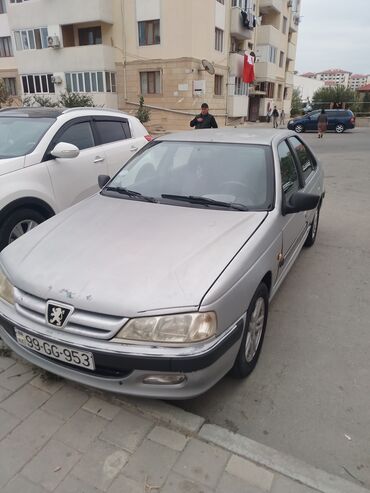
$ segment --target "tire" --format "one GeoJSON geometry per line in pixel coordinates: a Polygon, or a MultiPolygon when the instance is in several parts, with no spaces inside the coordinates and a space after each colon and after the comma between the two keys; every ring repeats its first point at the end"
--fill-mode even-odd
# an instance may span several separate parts
{"type": "Polygon", "coordinates": [[[0,251],[13,241],[19,237],[22,230],[25,233],[32,229],[46,220],[44,216],[38,212],[32,209],[19,209],[10,214],[4,221],[0,226],[0,251]],[[18,232],[13,230],[18,226],[18,232]]]}
{"type": "Polygon", "coordinates": [[[304,244],[305,247],[312,247],[315,242],[317,237],[317,233],[318,229],[320,212],[319,208],[315,211],[315,215],[309,231],[309,233],[304,244]]]}
{"type": "Polygon", "coordinates": [[[256,365],[260,354],[264,338],[268,315],[268,304],[269,294],[267,286],[262,282],[258,287],[251,301],[247,311],[246,320],[243,337],[241,343],[240,349],[231,372],[232,376],[239,379],[245,378],[252,372],[256,365]],[[260,321],[259,325],[259,335],[256,347],[252,348],[250,345],[251,341],[250,336],[253,320],[253,319],[257,314],[257,322],[260,321]],[[263,314],[259,311],[260,302],[263,302],[263,314]],[[248,346],[250,351],[249,356],[247,356],[248,350],[248,346]]]}
{"type": "Polygon", "coordinates": [[[345,130],[345,126],[342,124],[337,124],[335,127],[335,132],[339,134],[343,133],[345,130]]]}
{"type": "Polygon", "coordinates": [[[299,124],[297,124],[296,126],[295,124],[294,131],[297,133],[303,133],[305,130],[303,125],[299,124]]]}

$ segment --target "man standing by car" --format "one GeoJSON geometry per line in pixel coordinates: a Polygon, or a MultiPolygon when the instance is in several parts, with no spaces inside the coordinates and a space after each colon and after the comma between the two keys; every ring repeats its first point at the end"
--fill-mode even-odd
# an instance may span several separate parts
{"type": "Polygon", "coordinates": [[[194,118],[190,123],[190,127],[195,127],[195,129],[201,129],[218,128],[218,126],[215,117],[209,113],[209,107],[207,103],[203,103],[201,106],[201,113],[194,118]]]}

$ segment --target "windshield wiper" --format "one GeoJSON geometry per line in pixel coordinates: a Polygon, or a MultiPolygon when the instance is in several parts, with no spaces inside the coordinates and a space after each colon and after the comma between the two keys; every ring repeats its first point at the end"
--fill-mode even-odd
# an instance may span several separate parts
{"type": "Polygon", "coordinates": [[[137,192],[136,191],[121,187],[107,187],[104,191],[116,192],[120,194],[125,195],[132,198],[136,198],[140,200],[143,200],[154,203],[157,203],[157,200],[155,198],[143,195],[141,193],[137,192]]]}
{"type": "Polygon", "coordinates": [[[248,211],[248,208],[242,204],[236,203],[231,203],[220,201],[205,197],[199,196],[187,196],[166,194],[162,194],[162,198],[166,199],[183,201],[195,204],[198,204],[208,206],[216,206],[242,211],[248,211]]]}

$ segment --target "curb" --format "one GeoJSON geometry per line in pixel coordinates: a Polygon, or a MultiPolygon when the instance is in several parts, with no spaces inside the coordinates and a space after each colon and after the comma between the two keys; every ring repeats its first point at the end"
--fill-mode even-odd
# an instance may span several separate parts
{"type": "Polygon", "coordinates": [[[181,409],[165,402],[120,396],[114,398],[114,401],[130,409],[183,432],[195,436],[201,440],[218,446],[230,452],[282,475],[290,479],[322,493],[370,493],[368,489],[335,475],[326,472],[295,458],[252,440],[242,435],[230,431],[219,426],[206,423],[204,418],[181,409]]]}

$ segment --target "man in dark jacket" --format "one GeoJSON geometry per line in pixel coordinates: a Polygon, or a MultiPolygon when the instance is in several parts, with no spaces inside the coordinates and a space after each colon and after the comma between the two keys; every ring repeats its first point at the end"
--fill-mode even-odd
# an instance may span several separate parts
{"type": "Polygon", "coordinates": [[[214,116],[209,113],[209,107],[207,103],[203,103],[201,106],[201,113],[194,118],[190,123],[190,127],[195,127],[195,129],[201,129],[218,128],[218,126],[214,116]]]}

